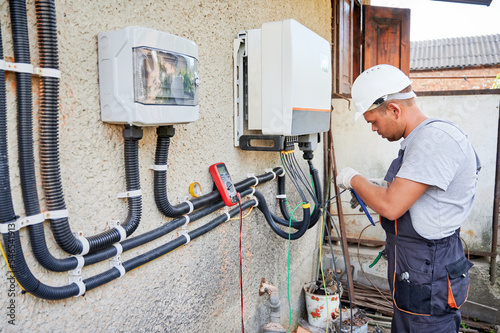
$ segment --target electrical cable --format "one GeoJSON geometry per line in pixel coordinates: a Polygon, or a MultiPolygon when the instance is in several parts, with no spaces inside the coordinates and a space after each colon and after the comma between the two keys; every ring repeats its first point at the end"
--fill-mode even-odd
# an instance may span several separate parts
{"type": "Polygon", "coordinates": [[[239,279],[240,289],[241,311],[241,325],[242,333],[244,333],[244,308],[243,291],[242,270],[242,214],[241,197],[239,193],[237,193],[239,208],[239,279]]]}
{"type": "MultiPolygon", "coordinates": [[[[361,270],[367,279],[378,292],[387,302],[392,303],[392,301],[388,299],[387,298],[372,281],[364,270],[362,264],[361,266],[360,251],[360,247],[361,237],[363,233],[367,228],[373,226],[370,224],[363,228],[359,235],[357,243],[357,254],[358,262],[360,265],[361,270]]],[[[377,223],[381,223],[379,222],[374,222],[377,223]]]]}
{"type": "MultiPolygon", "coordinates": [[[[320,244],[320,251],[319,255],[320,261],[320,269],[323,286],[324,286],[326,303],[327,320],[326,327],[326,333],[328,333],[329,327],[330,312],[329,310],[328,293],[324,275],[324,271],[322,261],[322,247],[320,244]]],[[[321,244],[322,244],[323,234],[323,226],[324,220],[323,218],[321,222],[320,239],[321,244]]],[[[340,302],[340,294],[339,296],[339,304],[340,302]]],[[[333,257],[333,252],[332,254],[332,259],[333,257]]]]}
{"type": "MultiPolygon", "coordinates": [[[[285,177],[278,177],[278,200],[279,206],[281,213],[284,218],[283,220],[275,219],[275,222],[284,226],[288,226],[290,218],[290,212],[291,210],[288,205],[288,201],[286,198],[285,187],[285,177]]],[[[321,188],[318,171],[314,166],[310,160],[308,160],[310,176],[311,176],[315,194],[319,204],[321,205],[323,201],[322,198],[323,194],[321,188]]],[[[316,204],[311,215],[309,226],[308,229],[312,228],[316,224],[320,217],[321,213],[321,209],[316,204]]],[[[292,228],[299,229],[302,224],[296,221],[292,221],[292,228]]]]}
{"type": "MultiPolygon", "coordinates": [[[[325,209],[325,211],[329,217],[330,220],[336,231],[336,232],[339,239],[340,241],[341,237],[333,218],[329,211],[325,209]]],[[[352,305],[351,296],[348,292],[350,310],[350,314],[351,332],[352,333],[352,325],[353,322],[352,317],[352,305]]],[[[327,227],[326,229],[327,229],[329,244],[333,255],[333,248],[331,242],[331,236],[329,231],[327,227]]],[[[345,253],[343,248],[341,245],[341,248],[344,260],[344,265],[346,270],[351,268],[347,267],[347,263],[345,261],[345,253]]],[[[340,311],[340,326],[342,323],[342,311],[340,311]]],[[[349,279],[346,279],[347,283],[348,291],[350,287],[349,279]]],[[[343,193],[345,191],[341,191],[336,197],[343,193]]],[[[330,201],[334,198],[332,198],[327,201],[330,201]]]]}
{"type": "MultiPolygon", "coordinates": [[[[337,271],[334,253],[332,245],[331,240],[330,232],[327,225],[325,224],[324,228],[327,232],[330,249],[332,256],[332,264],[334,271],[335,279],[337,287],[339,298],[339,329],[343,328],[342,327],[342,321],[341,300],[341,296],[343,291],[337,271]]],[[[324,276],[323,272],[322,263],[322,253],[321,255],[322,246],[320,246],[319,266],[322,276],[324,276]]],[[[341,191],[341,192],[325,201],[325,203],[329,203],[332,200],[340,196],[345,190],[341,191]]],[[[322,224],[326,219],[327,207],[323,207],[322,209],[323,211],[322,218],[322,224]]],[[[326,197],[330,196],[329,195],[329,186],[327,189],[326,197]]],[[[344,258],[344,265],[347,266],[345,262],[345,255],[344,258]]],[[[323,225],[322,228],[323,231],[323,225]]],[[[340,240],[340,234],[339,237],[340,240]]],[[[330,184],[330,179],[329,182],[330,184]]],[[[324,284],[324,279],[323,282],[324,284]]]]}
{"type": "Polygon", "coordinates": [[[290,265],[291,245],[291,241],[290,237],[291,233],[291,220],[292,222],[294,212],[302,205],[306,203],[303,202],[299,204],[298,204],[291,213],[290,220],[288,236],[288,248],[287,269],[287,292],[288,298],[289,316],[289,320],[288,331],[290,332],[292,316],[291,306],[290,291],[290,265]]]}
{"type": "Polygon", "coordinates": [[[309,181],[304,172],[302,169],[299,165],[297,160],[295,154],[291,154],[290,158],[292,167],[293,168],[299,171],[296,171],[298,178],[303,185],[313,200],[315,205],[318,205],[318,201],[310,182],[309,181]]]}

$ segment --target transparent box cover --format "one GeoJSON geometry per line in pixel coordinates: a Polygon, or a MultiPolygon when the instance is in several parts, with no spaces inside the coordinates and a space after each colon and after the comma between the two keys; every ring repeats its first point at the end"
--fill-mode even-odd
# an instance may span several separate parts
{"type": "Polygon", "coordinates": [[[150,105],[182,105],[193,106],[198,105],[198,62],[196,58],[168,51],[144,47],[138,47],[133,49],[134,64],[134,86],[135,102],[150,105]]]}

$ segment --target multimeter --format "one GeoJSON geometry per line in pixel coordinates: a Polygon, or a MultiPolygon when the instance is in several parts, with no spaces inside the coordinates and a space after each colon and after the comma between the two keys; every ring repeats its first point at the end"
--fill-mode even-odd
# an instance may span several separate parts
{"type": "Polygon", "coordinates": [[[209,169],[210,173],[221,196],[224,202],[227,206],[231,206],[235,205],[238,201],[238,193],[235,188],[232,181],[228,171],[224,163],[217,163],[210,166],[209,169]]]}

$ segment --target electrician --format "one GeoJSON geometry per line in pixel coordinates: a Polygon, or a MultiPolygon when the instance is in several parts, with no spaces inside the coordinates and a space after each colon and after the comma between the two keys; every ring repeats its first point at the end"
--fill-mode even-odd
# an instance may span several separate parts
{"type": "Polygon", "coordinates": [[[392,162],[385,177],[388,187],[380,186],[361,176],[359,172],[349,167],[342,169],[337,176],[337,186],[346,189],[354,189],[364,202],[381,216],[382,226],[386,233],[386,248],[388,259],[388,279],[392,293],[394,313],[391,332],[458,332],[461,320],[460,306],[467,300],[469,281],[468,271],[472,265],[465,256],[460,237],[460,227],[470,212],[474,201],[480,163],[474,149],[464,133],[450,122],[426,117],[416,103],[416,96],[411,87],[411,80],[398,68],[381,64],[364,71],[355,81],[352,87],[352,97],[356,110],[355,120],[363,115],[365,119],[380,136],[390,141],[397,141],[402,138],[399,156],[392,162]]]}

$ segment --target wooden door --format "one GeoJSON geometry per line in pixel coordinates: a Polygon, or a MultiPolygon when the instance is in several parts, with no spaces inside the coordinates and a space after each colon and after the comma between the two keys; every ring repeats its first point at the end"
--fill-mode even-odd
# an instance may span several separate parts
{"type": "Polygon", "coordinates": [[[389,64],[399,68],[406,74],[409,75],[410,67],[410,9],[369,6],[363,6],[364,43],[363,70],[378,64],[389,64]]]}

